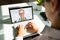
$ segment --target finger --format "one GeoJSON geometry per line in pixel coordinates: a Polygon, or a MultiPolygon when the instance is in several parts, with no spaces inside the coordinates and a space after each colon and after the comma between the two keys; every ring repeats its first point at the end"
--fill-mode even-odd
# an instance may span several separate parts
{"type": "Polygon", "coordinates": [[[28,22],[30,23],[28,24],[30,28],[33,28],[32,22],[28,22]]]}
{"type": "Polygon", "coordinates": [[[29,28],[33,28],[31,22],[29,22],[25,27],[28,29],[29,28]]]}
{"type": "Polygon", "coordinates": [[[18,25],[17,28],[19,28],[23,27],[23,25],[18,25]]]}
{"type": "Polygon", "coordinates": [[[27,28],[29,25],[28,24],[24,27],[27,28]]]}
{"type": "Polygon", "coordinates": [[[17,25],[16,29],[18,30],[19,28],[17,25]]]}
{"type": "Polygon", "coordinates": [[[19,24],[16,28],[18,31],[20,29],[20,25],[19,24]]]}
{"type": "Polygon", "coordinates": [[[22,26],[24,25],[20,25],[20,29],[23,30],[26,28],[22,26]]]}
{"type": "Polygon", "coordinates": [[[32,22],[27,23],[30,25],[32,25],[32,22]]]}

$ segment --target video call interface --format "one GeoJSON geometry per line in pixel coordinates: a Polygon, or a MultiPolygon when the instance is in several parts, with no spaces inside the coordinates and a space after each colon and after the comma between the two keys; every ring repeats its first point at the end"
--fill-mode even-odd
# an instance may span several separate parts
{"type": "Polygon", "coordinates": [[[17,23],[18,22],[25,21],[33,19],[33,16],[32,7],[21,7],[17,8],[10,8],[9,11],[12,23],[17,23]]]}

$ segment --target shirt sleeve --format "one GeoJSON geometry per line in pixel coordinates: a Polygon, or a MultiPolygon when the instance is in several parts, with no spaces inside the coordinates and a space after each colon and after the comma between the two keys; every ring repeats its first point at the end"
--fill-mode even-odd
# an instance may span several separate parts
{"type": "Polygon", "coordinates": [[[15,40],[23,40],[23,37],[18,36],[18,38],[17,36],[15,40]]]}

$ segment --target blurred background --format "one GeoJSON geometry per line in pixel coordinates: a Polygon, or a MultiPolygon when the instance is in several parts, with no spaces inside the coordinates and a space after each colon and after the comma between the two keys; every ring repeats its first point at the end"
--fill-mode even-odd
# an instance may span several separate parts
{"type": "Polygon", "coordinates": [[[37,1],[35,0],[0,0],[0,5],[12,4],[19,3],[28,2],[37,1]]]}

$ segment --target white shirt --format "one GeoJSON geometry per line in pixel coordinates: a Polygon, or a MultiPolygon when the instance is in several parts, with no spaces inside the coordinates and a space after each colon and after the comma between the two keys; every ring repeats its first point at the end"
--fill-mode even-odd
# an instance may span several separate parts
{"type": "Polygon", "coordinates": [[[17,36],[15,40],[23,40],[23,37],[18,36],[18,38],[17,36]]]}
{"type": "MultiPolygon", "coordinates": [[[[46,26],[42,32],[41,31],[42,35],[40,35],[40,40],[60,40],[60,30],[57,30],[46,26]]],[[[23,40],[23,37],[16,37],[16,40],[23,40]]],[[[39,32],[39,34],[40,34],[40,33],[39,32]]]]}

